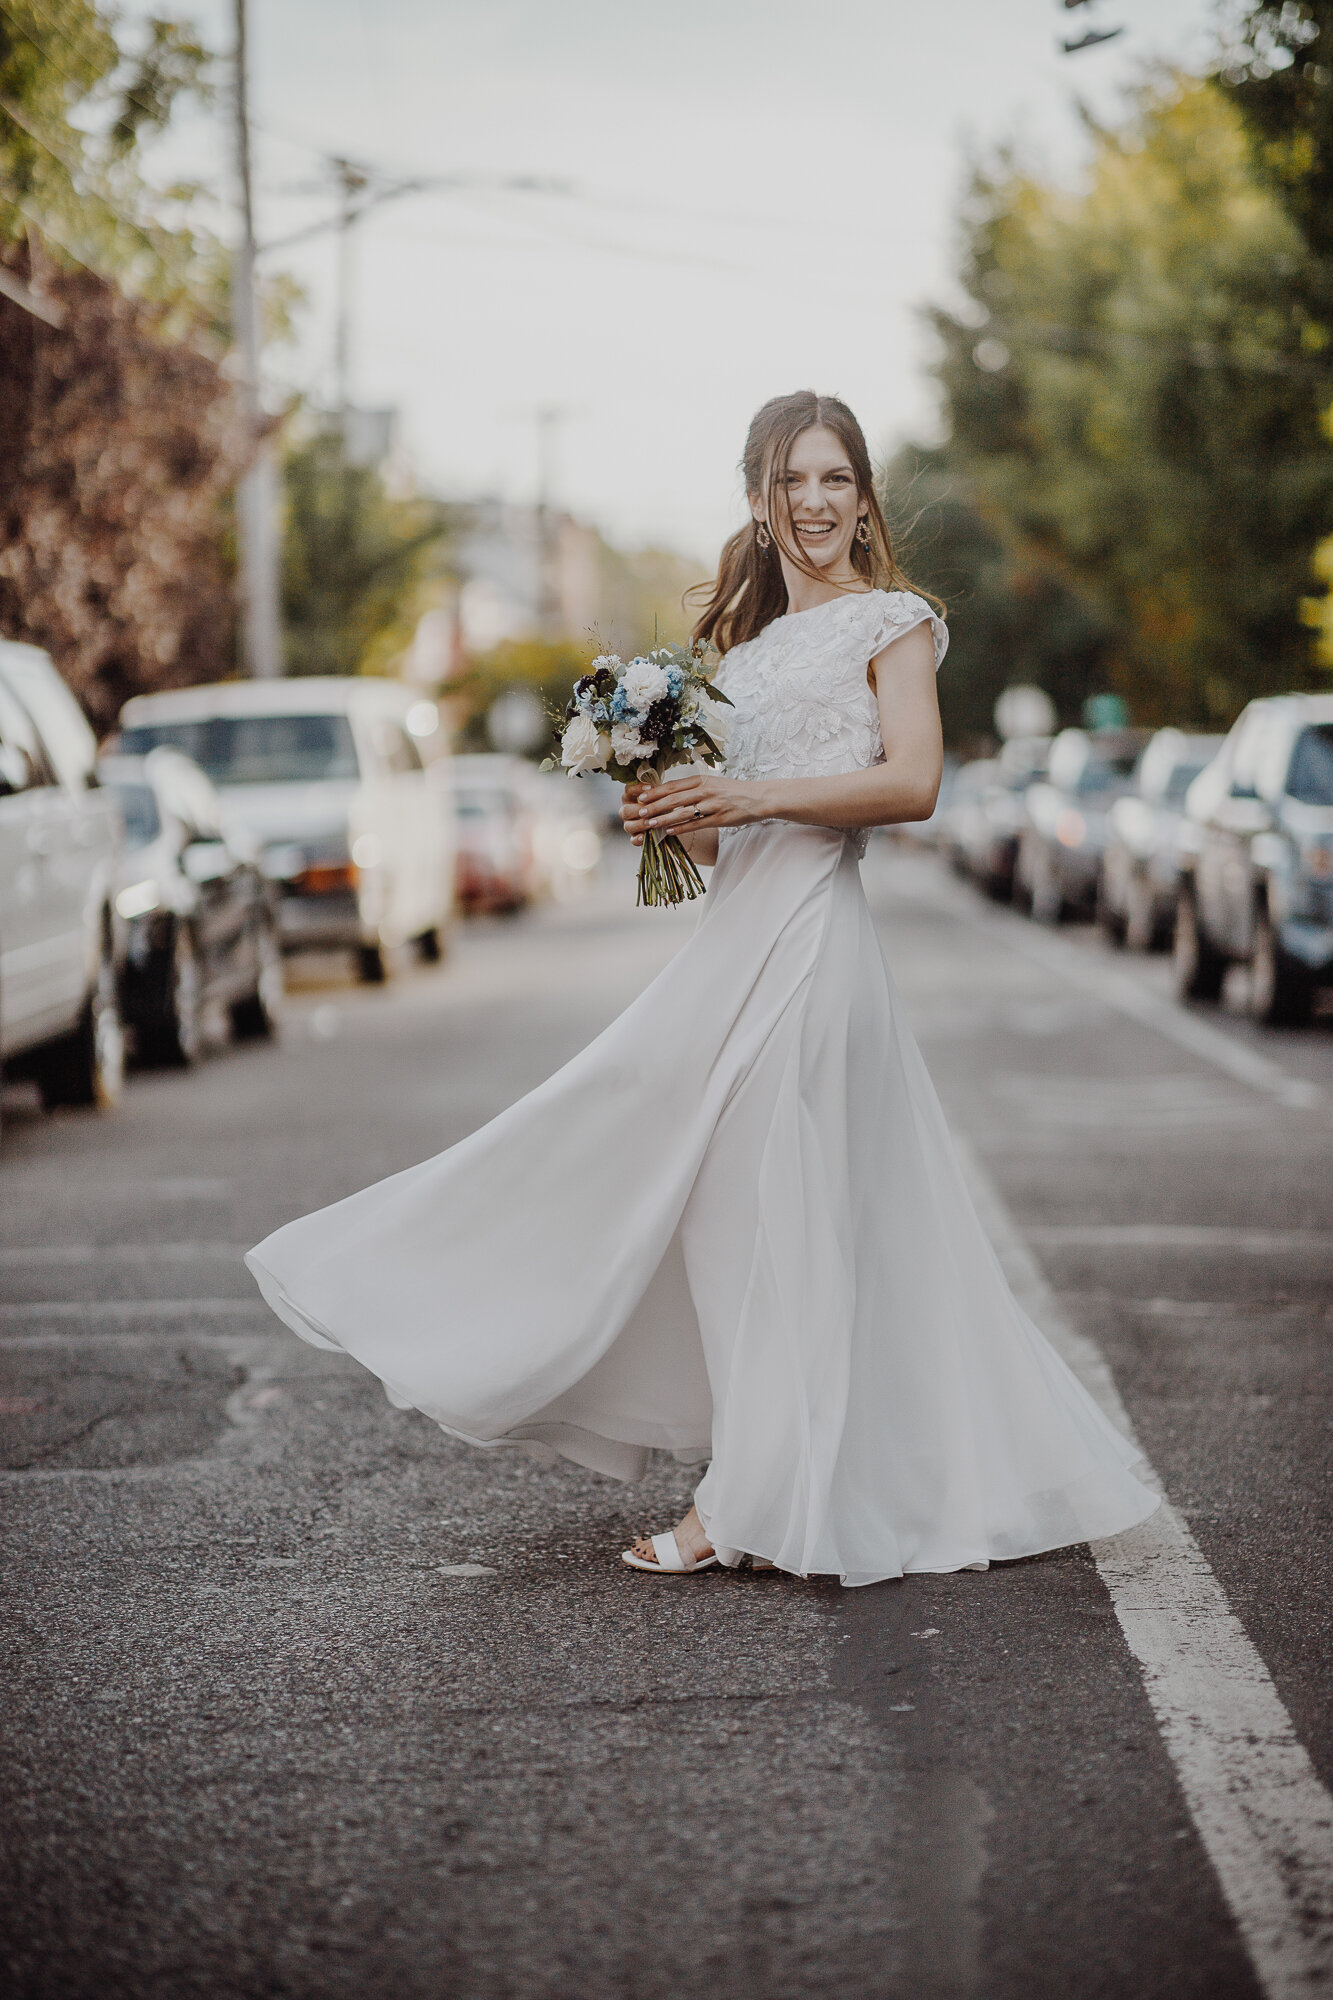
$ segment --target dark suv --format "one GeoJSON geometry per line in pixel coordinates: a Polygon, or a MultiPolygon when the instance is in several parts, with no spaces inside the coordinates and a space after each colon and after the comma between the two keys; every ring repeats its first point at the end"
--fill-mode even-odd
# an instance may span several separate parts
{"type": "Polygon", "coordinates": [[[1178,993],[1187,999],[1217,999],[1230,964],[1249,966],[1252,1012],[1264,1022],[1295,1024],[1309,1019],[1318,989],[1333,983],[1333,695],[1294,695],[1256,700],[1245,709],[1215,759],[1190,786],[1181,836],[1181,887],[1177,914],[1175,966],[1178,993]]]}

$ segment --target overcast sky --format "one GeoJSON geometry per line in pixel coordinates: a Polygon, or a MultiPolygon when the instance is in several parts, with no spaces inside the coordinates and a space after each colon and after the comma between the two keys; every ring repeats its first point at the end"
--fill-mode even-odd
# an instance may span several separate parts
{"type": "MultiPolygon", "coordinates": [[[[421,195],[387,206],[359,229],[354,354],[355,399],[400,408],[407,445],[423,480],[443,493],[531,497],[536,481],[535,405],[562,406],[557,497],[624,545],[655,539],[710,559],[741,505],[736,467],[749,415],[766,396],[801,386],[842,394],[859,413],[875,452],[932,431],[935,408],[917,308],[949,294],[955,214],[970,152],[1013,139],[1052,174],[1072,181],[1083,156],[1075,96],[1108,112],[1146,60],[1202,61],[1212,43],[1210,0],[1098,0],[1069,12],[1053,0],[250,0],[261,235],[278,237],[330,211],[320,155],[344,154],[398,174],[551,175],[574,185],[571,197],[482,191],[421,195]],[[1060,36],[1125,24],[1119,41],[1066,58],[1057,51],[1060,36]]],[[[273,259],[307,289],[297,350],[273,356],[276,378],[330,397],[334,239],[327,235],[273,259]]],[[[221,110],[186,120],[171,162],[228,167],[221,110]]],[[[208,0],[193,12],[219,48],[230,44],[230,0],[208,0]]]]}

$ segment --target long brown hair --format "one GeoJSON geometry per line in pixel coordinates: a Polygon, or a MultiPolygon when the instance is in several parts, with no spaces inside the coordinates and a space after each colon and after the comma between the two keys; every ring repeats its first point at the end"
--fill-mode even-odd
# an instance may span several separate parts
{"type": "Polygon", "coordinates": [[[748,432],[742,464],[747,495],[764,494],[769,546],[761,547],[753,518],[724,544],[715,580],[686,592],[686,598],[707,596],[705,607],[693,630],[695,639],[725,651],[752,638],[786,610],[787,594],[778,549],[807,574],[818,579],[822,573],[796,548],[782,540],[777,522],[791,451],[799,435],[817,425],[835,432],[845,448],[866,513],[869,544],[854,538],[849,552],[853,566],[870,588],[907,591],[913,588],[895,559],[890,531],[875,489],[873,469],[862,429],[851,410],[839,399],[804,391],[769,399],[754,416],[748,432]]]}

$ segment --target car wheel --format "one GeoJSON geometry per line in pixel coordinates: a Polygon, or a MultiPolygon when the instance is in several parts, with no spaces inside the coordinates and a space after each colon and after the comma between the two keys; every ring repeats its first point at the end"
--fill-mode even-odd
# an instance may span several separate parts
{"type": "Polygon", "coordinates": [[[1044,849],[1038,849],[1032,873],[1030,907],[1032,917],[1037,922],[1048,925],[1059,925],[1064,915],[1064,899],[1056,867],[1044,849]]]}
{"type": "Polygon", "coordinates": [[[1095,907],[1096,920],[1100,931],[1109,943],[1118,948],[1128,944],[1126,916],[1111,905],[1107,898],[1104,882],[1099,882],[1095,907]]]}
{"type": "Polygon", "coordinates": [[[1147,953],[1153,949],[1157,935],[1155,900],[1149,883],[1136,874],[1131,878],[1127,888],[1124,928],[1124,942],[1128,950],[1147,953]]]}
{"type": "Polygon", "coordinates": [[[424,963],[439,963],[443,956],[443,945],[441,932],[438,926],[432,926],[418,935],[415,941],[418,956],[424,963]]]}
{"type": "Polygon", "coordinates": [[[283,960],[279,941],[272,923],[265,923],[260,929],[255,946],[258,965],[255,987],[252,992],[233,1004],[229,1012],[233,1033],[239,1039],[272,1039],[278,1028],[285,984],[283,960]]]}
{"type": "Polygon", "coordinates": [[[1173,962],[1176,992],[1179,999],[1215,1001],[1220,997],[1228,962],[1208,941],[1201,928],[1193,894],[1182,890],[1177,905],[1173,962]]]}
{"type": "Polygon", "coordinates": [[[148,1062],[165,1066],[190,1067],[198,1060],[202,1046],[201,1001],[201,978],[197,952],[188,926],[178,922],[173,927],[172,945],[157,1022],[140,1036],[141,1051],[148,1062]]]}
{"type": "Polygon", "coordinates": [[[1310,1020],[1313,1006],[1314,986],[1307,970],[1283,951],[1276,928],[1268,911],[1264,907],[1256,915],[1251,968],[1250,1006],[1254,1018],[1268,1025],[1304,1025],[1310,1020]]]}
{"type": "Polygon", "coordinates": [[[385,982],[387,974],[386,964],[382,947],[377,944],[359,946],[356,956],[357,977],[363,984],[380,984],[385,982]]]}
{"type": "Polygon", "coordinates": [[[124,1036],[118,1002],[116,969],[109,946],[104,944],[94,984],[88,996],[77,1028],[44,1051],[37,1068],[37,1079],[43,1103],[48,1108],[59,1106],[91,1106],[108,1110],[120,1102],[124,1077],[124,1036]]]}

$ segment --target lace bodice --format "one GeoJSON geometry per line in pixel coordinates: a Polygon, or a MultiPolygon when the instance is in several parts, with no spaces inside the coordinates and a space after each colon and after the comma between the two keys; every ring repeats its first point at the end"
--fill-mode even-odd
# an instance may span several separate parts
{"type": "Polygon", "coordinates": [[[947,629],[922,598],[912,593],[874,591],[843,596],[803,612],[788,614],[771,622],[758,636],[729,650],[719,675],[719,685],[734,705],[728,715],[727,776],[743,779],[826,776],[867,768],[884,758],[878,703],[866,677],[869,663],[886,645],[923,621],[930,620],[938,669],[947,648],[947,629]]]}

